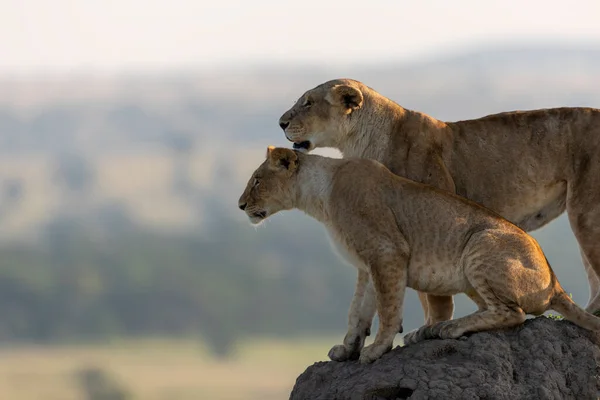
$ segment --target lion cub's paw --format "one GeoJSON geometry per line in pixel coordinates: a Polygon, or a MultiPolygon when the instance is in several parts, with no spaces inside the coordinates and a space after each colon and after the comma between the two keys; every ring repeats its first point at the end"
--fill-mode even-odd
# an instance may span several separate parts
{"type": "Polygon", "coordinates": [[[445,338],[441,335],[452,334],[453,330],[448,330],[449,322],[451,321],[444,321],[442,322],[438,322],[431,325],[425,325],[416,330],[414,330],[406,334],[403,338],[405,345],[410,345],[422,341],[430,339],[439,338],[445,338]]]}
{"type": "Polygon", "coordinates": [[[405,345],[415,344],[422,341],[436,337],[437,333],[435,329],[437,324],[429,326],[426,325],[416,330],[414,330],[406,334],[403,339],[405,345]]]}
{"type": "Polygon", "coordinates": [[[341,362],[346,361],[350,359],[356,359],[359,353],[347,348],[343,345],[334,345],[328,353],[328,357],[333,361],[341,362]]]}
{"type": "Polygon", "coordinates": [[[405,346],[408,345],[416,343],[419,341],[418,334],[418,328],[407,333],[403,336],[403,341],[405,346]]]}
{"type": "Polygon", "coordinates": [[[378,345],[372,344],[365,347],[361,350],[359,360],[360,364],[368,364],[373,362],[381,357],[381,356],[392,349],[392,345],[378,345]]]}
{"type": "Polygon", "coordinates": [[[457,324],[450,321],[446,321],[438,324],[442,324],[437,331],[437,335],[441,339],[457,339],[463,336],[464,330],[457,324]]]}
{"type": "Polygon", "coordinates": [[[366,337],[370,335],[370,328],[368,327],[362,330],[352,329],[346,334],[342,345],[336,345],[332,347],[328,354],[329,358],[334,361],[338,361],[355,360],[359,358],[360,352],[364,345],[366,337]]]}

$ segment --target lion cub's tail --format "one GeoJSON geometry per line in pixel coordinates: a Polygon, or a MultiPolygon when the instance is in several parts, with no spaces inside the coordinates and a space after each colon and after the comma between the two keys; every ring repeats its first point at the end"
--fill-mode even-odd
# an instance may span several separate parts
{"type": "Polygon", "coordinates": [[[557,282],[555,289],[555,294],[552,299],[550,304],[550,308],[558,312],[566,319],[586,329],[594,331],[600,331],[600,319],[592,314],[587,312],[576,304],[566,293],[557,282]]]}

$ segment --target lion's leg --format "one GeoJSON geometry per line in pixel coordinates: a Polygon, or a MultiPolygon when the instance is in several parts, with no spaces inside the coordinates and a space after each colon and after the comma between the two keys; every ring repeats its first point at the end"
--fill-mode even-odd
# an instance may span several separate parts
{"type": "Polygon", "coordinates": [[[588,306],[592,301],[600,292],[600,279],[591,265],[582,249],[580,247],[580,251],[584,267],[587,274],[590,291],[588,302],[588,306]]]}
{"type": "Polygon", "coordinates": [[[360,354],[360,363],[369,363],[379,358],[392,348],[394,337],[399,332],[401,324],[401,311],[406,287],[407,273],[407,257],[396,253],[379,255],[377,260],[371,264],[371,276],[375,290],[377,310],[379,317],[379,327],[374,342],[370,345],[363,348],[360,354]]]}
{"type": "MultiPolygon", "coordinates": [[[[373,319],[377,310],[377,302],[375,289],[372,281],[370,277],[363,297],[358,320],[349,316],[349,328],[344,340],[343,344],[334,346],[329,353],[329,358],[335,361],[355,360],[359,357],[360,351],[363,347],[367,336],[371,335],[371,327],[373,319]]],[[[403,330],[402,324],[403,320],[403,308],[401,303],[398,308],[398,318],[400,322],[398,332],[402,334],[403,330]]],[[[399,297],[402,297],[400,300],[402,303],[403,294],[402,289],[400,289],[399,297]]],[[[352,311],[348,314],[353,315],[352,311]]]]}
{"type": "Polygon", "coordinates": [[[478,311],[482,311],[486,309],[487,307],[486,303],[476,291],[469,291],[465,293],[477,306],[478,307],[478,311]]]}
{"type": "Polygon", "coordinates": [[[354,295],[349,309],[348,318],[348,330],[343,342],[343,344],[332,347],[328,354],[329,358],[334,361],[345,361],[349,359],[357,359],[364,344],[365,339],[370,333],[370,328],[375,311],[374,291],[373,286],[370,282],[369,273],[363,269],[359,269],[354,295]]]}
{"type": "Polygon", "coordinates": [[[438,296],[429,294],[427,295],[428,309],[428,320],[426,320],[426,325],[431,325],[435,323],[444,321],[451,320],[453,316],[454,307],[453,296],[438,296]]]}
{"type": "Polygon", "coordinates": [[[515,280],[510,275],[515,269],[501,265],[493,267],[493,274],[490,274],[490,269],[480,264],[465,267],[469,282],[473,288],[468,295],[478,304],[479,310],[464,317],[449,321],[439,322],[431,326],[425,326],[415,331],[409,332],[404,338],[404,344],[415,343],[426,339],[439,338],[445,339],[450,338],[455,339],[465,334],[487,330],[515,326],[525,321],[526,314],[516,303],[516,294],[510,283],[515,280]]]}
{"type": "Polygon", "coordinates": [[[424,321],[425,325],[429,325],[431,324],[429,316],[429,306],[427,293],[417,291],[418,296],[421,303],[424,315],[424,321]]]}
{"type": "Polygon", "coordinates": [[[600,311],[600,293],[598,286],[600,275],[600,209],[596,203],[596,199],[590,197],[589,191],[594,183],[589,175],[585,175],[581,177],[580,181],[570,185],[567,196],[567,209],[570,225],[579,244],[582,255],[582,259],[588,275],[588,279],[590,287],[590,299],[586,307],[586,311],[593,313],[600,311]]]}
{"type": "MultiPolygon", "coordinates": [[[[369,336],[371,332],[370,331],[372,321],[376,312],[377,306],[375,289],[372,281],[369,277],[369,283],[367,287],[360,313],[360,322],[361,326],[365,331],[367,336],[369,336]]],[[[399,315],[400,319],[400,323],[402,324],[402,318],[401,307],[399,315]]]]}
{"type": "MultiPolygon", "coordinates": [[[[425,319],[425,323],[421,329],[432,325],[436,323],[451,320],[453,315],[454,305],[452,296],[441,296],[429,295],[423,292],[416,292],[419,294],[419,298],[424,306],[430,305],[429,310],[431,314],[425,319]]],[[[485,306],[478,294],[472,291],[472,295],[469,295],[473,301],[475,301],[481,311],[485,306]]],[[[411,337],[419,329],[415,329],[404,336],[405,344],[407,344],[406,339],[411,337]]]]}
{"type": "Polygon", "coordinates": [[[424,313],[424,325],[431,325],[434,323],[449,320],[453,317],[454,306],[453,297],[451,296],[439,296],[428,294],[423,292],[417,291],[424,313]]]}
{"type": "Polygon", "coordinates": [[[497,307],[491,307],[482,311],[478,311],[467,316],[448,321],[440,322],[428,327],[423,327],[416,331],[411,332],[404,337],[404,342],[406,345],[418,342],[423,340],[436,338],[445,339],[455,339],[460,337],[467,333],[471,333],[495,329],[512,327],[525,322],[526,316],[522,309],[518,308],[514,308],[504,305],[500,305],[497,307]]]}

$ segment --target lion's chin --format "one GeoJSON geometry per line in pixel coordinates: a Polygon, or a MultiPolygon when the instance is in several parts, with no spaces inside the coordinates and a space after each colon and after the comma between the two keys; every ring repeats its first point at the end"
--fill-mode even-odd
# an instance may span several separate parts
{"type": "Polygon", "coordinates": [[[300,142],[294,142],[293,145],[293,149],[299,151],[299,152],[308,153],[313,147],[312,143],[309,141],[304,141],[300,142]]]}
{"type": "Polygon", "coordinates": [[[265,219],[266,218],[254,217],[249,217],[249,220],[252,225],[260,225],[265,219]]]}
{"type": "Polygon", "coordinates": [[[267,212],[265,211],[262,211],[255,213],[248,216],[251,224],[254,225],[258,225],[262,223],[267,217],[267,212]]]}

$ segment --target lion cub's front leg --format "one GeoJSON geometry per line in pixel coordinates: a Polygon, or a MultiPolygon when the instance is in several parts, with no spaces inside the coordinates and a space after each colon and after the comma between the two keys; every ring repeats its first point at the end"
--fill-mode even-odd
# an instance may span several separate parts
{"type": "Polygon", "coordinates": [[[407,257],[397,253],[387,254],[379,255],[375,261],[369,264],[371,271],[371,276],[376,294],[377,308],[380,322],[378,331],[374,341],[371,345],[364,347],[360,353],[359,361],[362,363],[370,363],[381,357],[385,353],[392,349],[394,336],[399,332],[401,323],[400,309],[402,309],[407,277],[407,257]]]}
{"type": "Polygon", "coordinates": [[[348,315],[348,331],[344,339],[343,344],[332,347],[328,354],[329,358],[334,361],[342,361],[358,359],[361,349],[363,348],[366,337],[370,335],[370,329],[376,308],[374,288],[370,281],[369,275],[367,271],[359,269],[355,292],[350,307],[348,315]]]}

